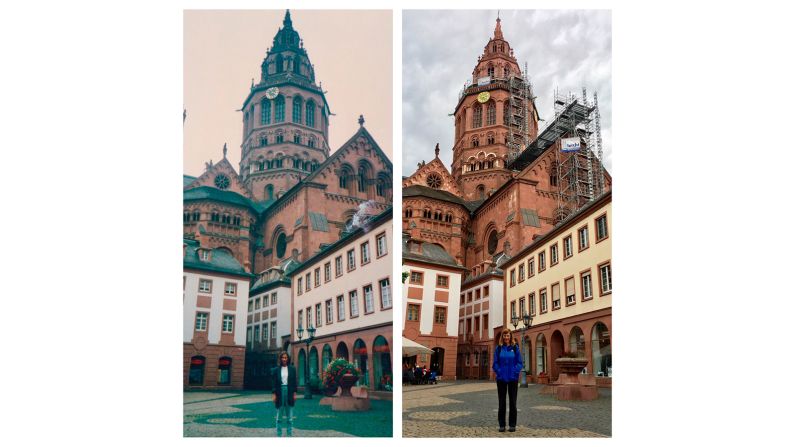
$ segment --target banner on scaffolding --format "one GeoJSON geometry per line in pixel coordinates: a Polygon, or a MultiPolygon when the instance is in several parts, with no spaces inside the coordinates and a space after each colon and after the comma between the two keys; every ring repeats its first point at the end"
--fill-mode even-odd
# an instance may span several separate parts
{"type": "Polygon", "coordinates": [[[566,138],[561,139],[561,152],[576,152],[580,150],[581,146],[580,138],[576,137],[566,138]]]}
{"type": "Polygon", "coordinates": [[[478,81],[478,86],[488,85],[491,81],[491,77],[489,76],[484,77],[478,78],[477,83],[478,81]]]}

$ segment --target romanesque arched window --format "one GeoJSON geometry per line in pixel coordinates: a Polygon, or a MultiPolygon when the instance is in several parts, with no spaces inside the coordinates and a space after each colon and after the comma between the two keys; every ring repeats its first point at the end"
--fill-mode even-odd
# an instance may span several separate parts
{"type": "Polygon", "coordinates": [[[478,198],[481,199],[485,199],[485,186],[481,184],[479,185],[478,185],[476,189],[478,198]]]}
{"type": "Polygon", "coordinates": [[[200,219],[200,215],[201,215],[199,210],[194,210],[192,215],[193,221],[199,221],[200,219]]]}
{"type": "Polygon", "coordinates": [[[296,132],[294,135],[293,142],[296,144],[301,144],[301,139],[300,134],[296,132]]]}
{"type": "Polygon", "coordinates": [[[482,107],[480,103],[477,103],[473,108],[473,128],[477,128],[482,127],[482,107]]]}
{"type": "Polygon", "coordinates": [[[306,125],[314,128],[315,124],[315,104],[313,100],[308,100],[306,104],[306,125]]]}
{"type": "Polygon", "coordinates": [[[490,145],[495,144],[495,136],[493,133],[489,133],[487,136],[487,144],[490,145]]]}
{"type": "Polygon", "coordinates": [[[265,125],[266,124],[270,124],[271,120],[271,101],[264,97],[261,103],[261,124],[265,125]]]}
{"type": "Polygon", "coordinates": [[[265,186],[265,199],[267,200],[271,200],[275,197],[273,196],[274,192],[274,186],[271,184],[269,184],[265,186]]]}
{"type": "Polygon", "coordinates": [[[308,147],[313,148],[316,146],[316,140],[314,136],[312,135],[310,136],[309,137],[307,143],[308,147]]]}
{"type": "Polygon", "coordinates": [[[284,122],[285,116],[285,100],[284,96],[280,95],[275,99],[275,117],[274,122],[278,123],[280,122],[284,122]]]}
{"type": "Polygon", "coordinates": [[[479,147],[479,137],[477,136],[473,136],[472,139],[472,147],[479,147]]]}
{"type": "Polygon", "coordinates": [[[297,95],[293,97],[293,106],[292,121],[295,123],[301,123],[302,121],[303,103],[303,99],[297,95]]]}
{"type": "Polygon", "coordinates": [[[486,116],[487,114],[486,124],[488,125],[492,125],[496,124],[496,104],[493,100],[488,102],[487,107],[487,111],[486,116]]]}
{"type": "Polygon", "coordinates": [[[367,192],[367,188],[369,183],[373,177],[371,168],[369,163],[363,160],[359,162],[358,175],[358,192],[367,192]]]}
{"type": "Polygon", "coordinates": [[[487,69],[487,74],[488,76],[493,78],[494,76],[494,66],[490,65],[489,65],[487,69]]]}
{"type": "Polygon", "coordinates": [[[276,73],[281,73],[283,70],[284,65],[282,56],[281,55],[277,55],[275,65],[276,63],[276,73]]]}
{"type": "Polygon", "coordinates": [[[260,146],[267,146],[268,144],[268,137],[264,135],[263,135],[261,136],[260,137],[260,146]]]}

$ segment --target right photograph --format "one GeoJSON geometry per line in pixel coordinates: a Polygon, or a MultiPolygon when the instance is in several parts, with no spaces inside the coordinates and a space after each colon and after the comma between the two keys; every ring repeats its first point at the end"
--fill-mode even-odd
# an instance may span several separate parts
{"type": "Polygon", "coordinates": [[[403,314],[402,329],[403,437],[612,437],[612,51],[612,23],[610,10],[403,10],[403,64],[402,281],[403,314]]]}

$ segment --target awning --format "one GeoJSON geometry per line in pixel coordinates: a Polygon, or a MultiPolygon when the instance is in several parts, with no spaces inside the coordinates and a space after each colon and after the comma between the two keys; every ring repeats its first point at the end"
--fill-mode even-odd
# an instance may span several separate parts
{"type": "Polygon", "coordinates": [[[402,337],[402,356],[412,356],[422,354],[429,354],[433,352],[432,350],[416,342],[405,337],[402,337]]]}

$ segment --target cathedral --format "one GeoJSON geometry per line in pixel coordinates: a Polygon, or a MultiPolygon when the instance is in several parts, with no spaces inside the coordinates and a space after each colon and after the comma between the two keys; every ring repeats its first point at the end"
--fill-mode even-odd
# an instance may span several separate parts
{"type": "Polygon", "coordinates": [[[602,143],[598,131],[598,107],[584,96],[555,98],[555,114],[542,129],[539,125],[540,116],[530,82],[521,69],[497,18],[493,33],[476,62],[470,80],[453,103],[454,135],[450,170],[439,158],[440,148],[436,145],[433,159],[419,164],[416,171],[402,181],[403,270],[406,277],[403,294],[405,307],[404,336],[432,349],[434,354],[403,359],[404,367],[425,363],[441,377],[489,378],[489,357],[494,345],[494,334],[506,326],[509,319],[504,298],[503,264],[610,188],[611,178],[603,168],[596,147],[602,143]]]}
{"type": "Polygon", "coordinates": [[[225,384],[239,389],[249,377],[266,370],[276,352],[286,349],[294,335],[291,304],[290,272],[321,251],[335,244],[356,229],[356,224],[392,209],[392,163],[366,129],[363,115],[358,117],[360,129],[335,151],[329,147],[329,126],[330,106],[315,76],[315,68],[288,11],[261,64],[259,82],[253,82],[247,96],[242,99],[242,138],[240,163],[236,168],[227,158],[228,148],[224,144],[221,162],[206,164],[206,170],[197,176],[184,175],[183,195],[184,309],[184,382],[186,387],[211,388],[225,384]],[[259,303],[249,299],[249,290],[273,299],[259,303]],[[230,284],[230,280],[245,281],[245,290],[230,284]],[[272,290],[279,289],[284,296],[278,296],[272,290]],[[218,375],[204,373],[217,369],[218,375]]]}

